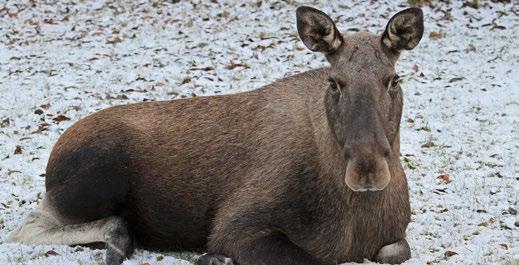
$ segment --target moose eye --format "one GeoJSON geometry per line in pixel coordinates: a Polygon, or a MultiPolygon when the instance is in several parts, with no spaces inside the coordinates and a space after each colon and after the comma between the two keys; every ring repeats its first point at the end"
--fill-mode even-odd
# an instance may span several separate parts
{"type": "Polygon", "coordinates": [[[387,91],[390,92],[395,90],[401,82],[401,78],[397,75],[396,75],[390,79],[387,86],[387,91]]]}
{"type": "Polygon", "coordinates": [[[328,79],[328,80],[330,87],[333,91],[337,91],[338,90],[338,86],[336,82],[331,78],[328,79]]]}

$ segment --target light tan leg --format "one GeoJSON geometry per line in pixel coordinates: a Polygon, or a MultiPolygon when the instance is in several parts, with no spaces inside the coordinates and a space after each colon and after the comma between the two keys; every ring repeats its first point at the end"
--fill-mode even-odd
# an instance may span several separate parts
{"type": "Polygon", "coordinates": [[[389,245],[387,245],[381,248],[376,256],[375,260],[380,263],[399,264],[411,258],[410,248],[406,240],[403,239],[399,241],[389,245]]]}
{"type": "Polygon", "coordinates": [[[25,219],[21,226],[11,233],[7,239],[7,242],[16,242],[26,244],[53,244],[70,245],[85,244],[97,242],[105,242],[107,245],[107,264],[119,264],[133,252],[134,246],[125,223],[121,217],[114,216],[86,223],[69,225],[63,224],[53,215],[46,203],[44,199],[41,204],[25,219]]]}

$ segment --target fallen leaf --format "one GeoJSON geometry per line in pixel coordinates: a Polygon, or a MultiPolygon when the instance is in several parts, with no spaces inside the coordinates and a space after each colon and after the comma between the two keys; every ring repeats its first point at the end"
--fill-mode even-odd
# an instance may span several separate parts
{"type": "Polygon", "coordinates": [[[66,121],[70,120],[70,118],[64,115],[61,114],[53,118],[53,120],[59,123],[59,122],[66,121]]]}
{"type": "Polygon", "coordinates": [[[269,39],[273,37],[270,37],[266,34],[268,33],[262,32],[261,32],[259,37],[260,37],[261,40],[269,39]]]}
{"type": "Polygon", "coordinates": [[[50,103],[46,103],[48,104],[43,104],[38,107],[42,108],[45,109],[45,110],[49,108],[51,106],[50,103]]]}
{"type": "Polygon", "coordinates": [[[115,44],[119,43],[123,41],[123,39],[118,36],[114,36],[112,37],[108,39],[107,39],[106,43],[109,44],[115,44]]]}
{"type": "Polygon", "coordinates": [[[182,79],[181,84],[181,85],[191,82],[192,78],[191,80],[191,77],[186,77],[182,79]]]}
{"type": "Polygon", "coordinates": [[[435,189],[433,192],[439,195],[441,195],[443,193],[447,193],[447,188],[442,188],[444,189],[435,189]]]}
{"type": "Polygon", "coordinates": [[[437,40],[443,37],[443,34],[440,32],[432,31],[431,33],[430,31],[429,38],[433,40],[437,40]]]}
{"type": "Polygon", "coordinates": [[[444,255],[446,257],[450,257],[455,255],[459,255],[457,254],[459,253],[452,251],[449,250],[445,252],[444,255]]]}
{"type": "Polygon", "coordinates": [[[438,179],[442,182],[446,184],[450,183],[451,181],[449,175],[446,174],[442,174],[438,176],[437,179],[438,179]]]}
{"type": "Polygon", "coordinates": [[[199,70],[206,71],[210,71],[214,70],[214,67],[208,66],[206,67],[193,67],[189,69],[192,70],[199,70]]]}
{"type": "Polygon", "coordinates": [[[491,30],[496,29],[502,30],[506,29],[506,27],[501,25],[495,24],[494,24],[492,28],[491,29],[491,30]]]}
{"type": "Polygon", "coordinates": [[[53,25],[58,24],[51,18],[45,18],[44,21],[44,23],[48,24],[52,24],[53,25]]]}
{"type": "Polygon", "coordinates": [[[462,8],[467,6],[475,9],[479,9],[480,7],[479,1],[477,0],[474,0],[470,1],[464,1],[462,5],[462,8]]]}
{"type": "Polygon", "coordinates": [[[22,154],[22,147],[20,145],[16,145],[16,147],[14,153],[15,155],[20,154],[22,154]]]}
{"type": "Polygon", "coordinates": [[[46,257],[59,255],[58,253],[53,250],[51,250],[47,251],[44,255],[46,257]]]}
{"type": "Polygon", "coordinates": [[[10,119],[8,118],[5,119],[0,122],[0,127],[4,128],[5,127],[9,126],[10,124],[10,119]]]}
{"type": "Polygon", "coordinates": [[[478,225],[478,226],[483,227],[488,227],[488,223],[487,222],[483,222],[479,224],[478,225]]]}
{"type": "Polygon", "coordinates": [[[449,83],[451,83],[463,80],[466,78],[464,77],[456,77],[451,79],[450,78],[449,83]]]}
{"type": "Polygon", "coordinates": [[[246,69],[250,68],[250,66],[246,64],[239,63],[235,63],[235,62],[231,60],[229,65],[227,65],[227,69],[231,70],[237,67],[242,67],[246,69]]]}
{"type": "Polygon", "coordinates": [[[499,244],[503,249],[508,250],[508,245],[504,243],[501,243],[499,244]]]}
{"type": "Polygon", "coordinates": [[[469,44],[466,49],[463,50],[468,53],[469,52],[476,52],[477,50],[475,46],[476,45],[470,44],[469,44]]]}
{"type": "Polygon", "coordinates": [[[157,256],[156,259],[158,261],[160,261],[164,259],[164,256],[157,256]]]}
{"type": "Polygon", "coordinates": [[[39,126],[38,124],[38,129],[32,133],[40,133],[46,130],[47,130],[50,125],[51,124],[49,124],[45,122],[43,124],[42,122],[39,126]]]}

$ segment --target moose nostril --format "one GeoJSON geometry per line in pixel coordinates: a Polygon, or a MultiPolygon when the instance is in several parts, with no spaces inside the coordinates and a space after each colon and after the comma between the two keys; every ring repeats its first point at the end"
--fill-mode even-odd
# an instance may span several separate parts
{"type": "Polygon", "coordinates": [[[350,158],[350,153],[348,151],[344,151],[343,154],[343,156],[345,160],[349,160],[350,158]]]}
{"type": "Polygon", "coordinates": [[[383,154],[383,155],[385,158],[389,158],[390,156],[390,150],[385,150],[383,154]]]}

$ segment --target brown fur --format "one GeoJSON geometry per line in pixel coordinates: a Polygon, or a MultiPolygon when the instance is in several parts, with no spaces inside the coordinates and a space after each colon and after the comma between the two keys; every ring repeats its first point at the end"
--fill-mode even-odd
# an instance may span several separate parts
{"type": "Polygon", "coordinates": [[[325,53],[331,64],[331,68],[317,69],[280,80],[254,91],[231,95],[195,98],[172,101],[142,103],[109,108],[85,118],[68,129],[55,145],[48,163],[46,185],[48,202],[62,223],[72,224],[89,222],[114,215],[122,216],[129,224],[130,230],[140,244],[148,248],[204,250],[229,256],[238,264],[330,264],[374,258],[382,247],[405,239],[405,231],[410,218],[410,211],[406,178],[399,160],[399,125],[402,108],[402,97],[400,86],[388,92],[387,85],[394,73],[394,65],[399,52],[383,43],[380,37],[366,32],[342,37],[324,14],[305,7],[298,10],[298,19],[308,18],[300,27],[326,27],[325,31],[299,30],[313,35],[304,44],[325,53]],[[347,182],[348,177],[355,186],[369,189],[371,184],[380,189],[375,192],[354,192],[347,182]],[[330,82],[336,82],[340,90],[331,88],[330,82]],[[327,35],[319,40],[319,32],[327,35]]]}

